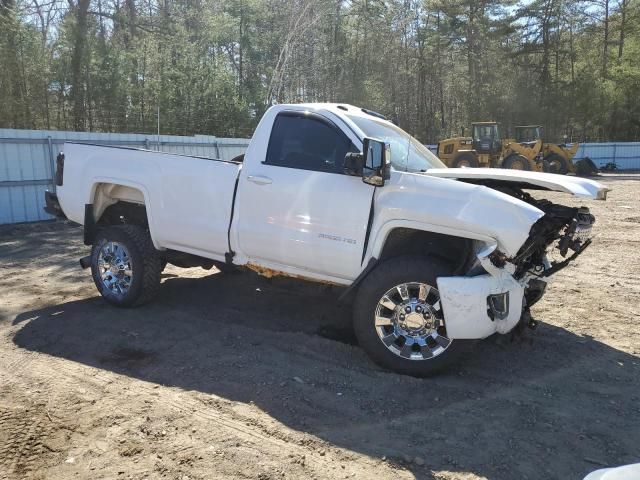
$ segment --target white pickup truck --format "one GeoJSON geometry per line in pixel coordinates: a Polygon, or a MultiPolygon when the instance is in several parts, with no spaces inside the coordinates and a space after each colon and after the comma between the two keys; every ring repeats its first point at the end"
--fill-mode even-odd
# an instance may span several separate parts
{"type": "Polygon", "coordinates": [[[544,293],[547,278],[588,247],[593,217],[586,208],[572,208],[533,198],[526,190],[554,190],[586,198],[605,200],[607,188],[592,180],[550,174],[498,169],[449,169],[414,138],[375,112],[343,104],[275,105],[263,116],[244,155],[228,161],[126,148],[67,143],[58,158],[56,193],[47,193],[47,211],[84,225],[84,243],[93,246],[91,255],[80,260],[83,267],[91,267],[93,279],[103,297],[116,306],[137,306],[149,300],[160,289],[160,274],[166,262],[182,267],[236,264],[266,275],[283,275],[347,287],[342,297],[353,302],[355,330],[359,343],[378,364],[401,373],[424,375],[440,369],[457,355],[465,341],[506,333],[533,323],[528,310],[544,293]],[[555,263],[547,258],[550,250],[559,255],[555,263]]]}

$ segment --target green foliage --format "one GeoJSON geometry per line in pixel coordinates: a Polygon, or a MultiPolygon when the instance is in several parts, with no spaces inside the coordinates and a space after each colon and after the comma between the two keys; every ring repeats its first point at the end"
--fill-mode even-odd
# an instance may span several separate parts
{"type": "Polygon", "coordinates": [[[44,4],[30,0],[0,0],[0,127],[69,129],[126,132],[156,132],[159,112],[161,133],[249,137],[263,112],[273,103],[331,101],[352,103],[383,112],[426,143],[457,134],[473,120],[498,120],[507,126],[536,123],[545,125],[549,141],[568,136],[570,140],[634,140],[640,138],[640,11],[638,0],[611,0],[606,2],[555,0],[235,0],[57,0],[44,4]]]}

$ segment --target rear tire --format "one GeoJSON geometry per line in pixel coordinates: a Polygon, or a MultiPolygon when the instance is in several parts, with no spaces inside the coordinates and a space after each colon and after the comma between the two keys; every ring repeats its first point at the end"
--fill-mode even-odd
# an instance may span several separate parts
{"type": "Polygon", "coordinates": [[[151,300],[158,292],[160,285],[160,275],[162,271],[162,260],[155,249],[147,230],[137,225],[119,225],[106,227],[98,232],[92,248],[91,259],[92,277],[100,294],[110,303],[119,307],[132,307],[139,306],[151,300]]]}
{"type": "Polygon", "coordinates": [[[502,168],[507,169],[511,169],[527,171],[531,171],[531,166],[528,160],[525,156],[517,154],[512,154],[503,161],[502,168]]]}
{"type": "Polygon", "coordinates": [[[478,168],[479,164],[477,159],[474,154],[468,153],[462,153],[455,158],[452,163],[451,168],[460,168],[464,167],[471,168],[478,168]]]}
{"type": "Polygon", "coordinates": [[[548,168],[549,173],[554,173],[564,175],[568,174],[568,167],[566,159],[560,155],[555,153],[551,153],[551,154],[544,158],[548,163],[549,167],[548,168]]]}
{"type": "Polygon", "coordinates": [[[449,340],[446,336],[446,330],[437,292],[436,277],[450,274],[450,269],[438,260],[421,256],[403,256],[390,259],[379,265],[368,275],[359,289],[354,305],[354,330],[360,345],[375,362],[384,368],[403,374],[420,377],[431,375],[449,366],[467,347],[469,341],[449,340]],[[426,296],[421,289],[422,284],[431,287],[426,296]],[[397,295],[393,292],[400,286],[397,295]],[[420,305],[421,296],[425,301],[420,305]],[[401,286],[409,286],[406,290],[401,286]],[[405,296],[408,300],[402,301],[405,296]]]}

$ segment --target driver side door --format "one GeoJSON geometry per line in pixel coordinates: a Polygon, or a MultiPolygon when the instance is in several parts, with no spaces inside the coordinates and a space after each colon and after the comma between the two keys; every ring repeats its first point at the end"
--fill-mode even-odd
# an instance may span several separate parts
{"type": "Polygon", "coordinates": [[[365,239],[374,190],[373,186],[363,183],[361,177],[343,174],[344,159],[347,152],[359,151],[348,136],[330,119],[315,113],[299,111],[283,111],[275,119],[264,161],[245,166],[241,173],[238,193],[239,201],[238,223],[239,245],[243,253],[249,257],[249,261],[272,268],[282,266],[308,272],[351,280],[360,273],[365,239]]]}

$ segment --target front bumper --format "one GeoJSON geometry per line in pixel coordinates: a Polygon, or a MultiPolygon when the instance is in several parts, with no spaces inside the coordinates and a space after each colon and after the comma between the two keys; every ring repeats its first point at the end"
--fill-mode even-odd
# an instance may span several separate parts
{"type": "Polygon", "coordinates": [[[524,307],[524,287],[510,275],[501,275],[497,277],[489,274],[484,274],[472,277],[438,277],[437,282],[448,337],[452,339],[480,339],[485,338],[495,333],[508,333],[519,323],[524,307]],[[501,304],[496,312],[497,302],[501,304]]]}

